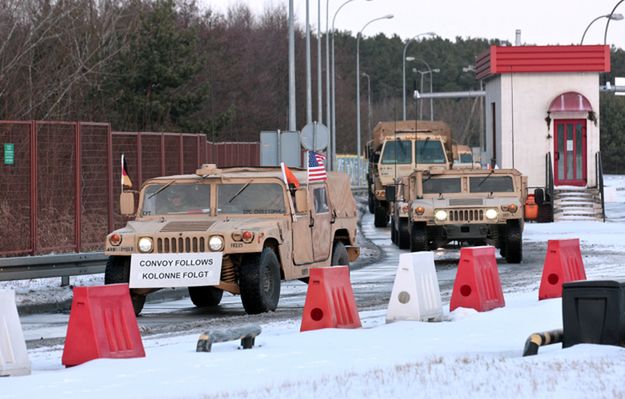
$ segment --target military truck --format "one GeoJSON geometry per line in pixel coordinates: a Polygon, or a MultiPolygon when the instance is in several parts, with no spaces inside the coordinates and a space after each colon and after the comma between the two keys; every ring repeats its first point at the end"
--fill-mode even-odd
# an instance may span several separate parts
{"type": "MultiPolygon", "coordinates": [[[[416,171],[403,181],[401,202],[396,199],[397,207],[406,206],[409,217],[408,228],[395,232],[398,242],[409,242],[410,251],[426,251],[448,246],[452,241],[462,245],[491,245],[500,249],[501,254],[510,263],[520,263],[522,259],[523,208],[527,195],[527,178],[514,169],[479,170],[473,169],[459,169],[444,171],[416,171]]],[[[393,216],[397,224],[404,210],[395,210],[393,216]]],[[[397,192],[389,189],[387,194],[392,197],[397,192]]]]}
{"type": "Polygon", "coordinates": [[[473,153],[470,146],[465,145],[461,144],[452,144],[453,160],[453,167],[457,169],[460,168],[471,168],[480,169],[480,165],[479,162],[475,162],[473,158],[473,153]]]}
{"type": "Polygon", "coordinates": [[[237,168],[219,169],[212,165],[204,165],[193,174],[152,178],[144,182],[138,196],[138,209],[135,214],[135,196],[133,192],[121,192],[120,201],[122,215],[135,215],[135,219],[106,237],[105,252],[109,257],[105,273],[105,284],[128,283],[135,313],[141,312],[147,295],[161,288],[187,287],[192,301],[197,307],[214,306],[220,303],[224,291],[241,296],[243,307],[249,315],[275,310],[278,304],[281,280],[308,280],[311,268],[348,265],[359,257],[359,249],[356,245],[357,213],[355,202],[351,193],[349,177],[342,173],[328,172],[327,181],[306,183],[306,170],[291,169],[300,184],[298,188],[286,186],[281,168],[237,168]]]}
{"type": "Polygon", "coordinates": [[[451,130],[445,122],[435,121],[408,120],[400,121],[380,122],[374,127],[373,138],[366,146],[366,153],[369,161],[368,174],[368,203],[369,211],[375,215],[374,221],[375,227],[383,227],[387,225],[391,209],[389,201],[385,197],[386,187],[395,185],[402,176],[407,176],[416,170],[426,170],[432,168],[449,169],[452,158],[451,137],[451,130]]]}

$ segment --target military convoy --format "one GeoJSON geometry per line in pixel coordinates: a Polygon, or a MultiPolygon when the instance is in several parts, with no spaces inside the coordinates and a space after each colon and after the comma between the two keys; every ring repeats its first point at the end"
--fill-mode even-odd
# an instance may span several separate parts
{"type": "Polygon", "coordinates": [[[138,200],[138,209],[135,214],[135,196],[133,192],[121,192],[120,201],[122,214],[136,218],[106,237],[105,252],[109,257],[105,273],[105,284],[128,283],[136,315],[141,312],[147,295],[161,288],[187,287],[192,301],[197,307],[212,306],[220,303],[224,291],[240,295],[244,309],[249,315],[275,310],[279,301],[281,280],[308,280],[311,268],[347,265],[359,257],[359,249],[356,245],[357,212],[348,177],[343,173],[328,172],[327,181],[306,183],[306,170],[293,169],[293,173],[301,184],[297,189],[286,185],[280,168],[230,168],[221,170],[212,165],[203,165],[195,174],[152,178],[143,183],[138,200]]]}
{"type": "Polygon", "coordinates": [[[523,209],[527,195],[527,178],[515,169],[496,169],[492,170],[470,169],[416,171],[404,178],[399,186],[387,189],[387,198],[394,203],[391,238],[402,248],[409,248],[412,252],[432,250],[447,246],[452,242],[474,246],[488,244],[500,249],[501,254],[510,263],[519,263],[522,259],[522,235],[524,224],[523,209]]]}

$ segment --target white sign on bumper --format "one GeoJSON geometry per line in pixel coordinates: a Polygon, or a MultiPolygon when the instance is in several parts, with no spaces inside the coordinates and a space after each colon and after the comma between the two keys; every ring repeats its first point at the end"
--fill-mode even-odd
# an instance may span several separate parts
{"type": "Polygon", "coordinates": [[[220,281],[222,258],[223,254],[219,252],[212,252],[208,253],[153,254],[132,254],[131,261],[129,288],[153,288],[176,287],[203,286],[218,285],[220,281]]]}

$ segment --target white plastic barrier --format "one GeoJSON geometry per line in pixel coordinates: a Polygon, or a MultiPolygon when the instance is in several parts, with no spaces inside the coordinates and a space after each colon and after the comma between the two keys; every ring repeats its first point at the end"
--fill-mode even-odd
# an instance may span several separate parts
{"type": "Polygon", "coordinates": [[[442,306],[439,285],[432,252],[418,252],[416,253],[401,254],[387,311],[386,322],[402,320],[427,321],[440,321],[442,317],[442,306]]]}
{"type": "Polygon", "coordinates": [[[15,300],[15,294],[13,290],[0,290],[0,376],[12,376],[27,375],[31,373],[31,366],[27,351],[22,329],[18,315],[15,300]]]}

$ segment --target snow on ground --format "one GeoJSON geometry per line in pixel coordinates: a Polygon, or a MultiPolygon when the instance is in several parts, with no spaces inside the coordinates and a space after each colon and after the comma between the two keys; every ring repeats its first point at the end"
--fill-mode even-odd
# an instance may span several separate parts
{"type": "MultiPolygon", "coordinates": [[[[139,359],[100,359],[67,369],[61,365],[62,347],[29,350],[33,373],[29,376],[0,379],[0,398],[187,398],[315,398],[464,397],[479,398],[508,397],[625,398],[625,348],[595,345],[579,345],[563,350],[559,344],[541,348],[538,356],[521,357],[525,341],[531,333],[562,328],[561,299],[537,301],[537,291],[506,294],[506,307],[482,313],[464,308],[448,313],[448,303],[444,303],[445,321],[436,323],[408,322],[384,323],[385,310],[360,312],[364,328],[351,330],[329,329],[299,333],[299,320],[263,325],[263,333],[256,339],[256,348],[241,351],[238,342],[214,344],[212,353],[195,353],[197,335],[175,336],[151,336],[144,339],[147,357],[139,359]]],[[[551,224],[526,224],[525,240],[536,241],[560,238],[579,237],[583,245],[595,245],[625,255],[625,221],[617,217],[609,223],[567,222],[551,224]]],[[[625,177],[608,177],[607,184],[617,186],[618,202],[609,206],[616,212],[624,214],[625,177]]],[[[0,288],[11,287],[23,292],[46,290],[46,283],[1,283],[0,288]]],[[[623,265],[616,265],[601,272],[606,276],[623,276],[623,265]]],[[[94,285],[99,281],[87,278],[83,280],[94,285]]]]}

